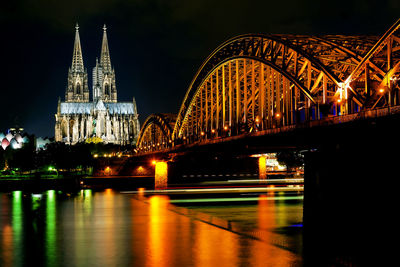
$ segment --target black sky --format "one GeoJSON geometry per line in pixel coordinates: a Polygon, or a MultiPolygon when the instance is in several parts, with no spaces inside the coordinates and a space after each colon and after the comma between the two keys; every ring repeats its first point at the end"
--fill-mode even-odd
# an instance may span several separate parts
{"type": "Polygon", "coordinates": [[[0,13],[1,40],[0,79],[0,132],[18,123],[28,132],[40,136],[54,136],[54,115],[56,111],[58,97],[64,100],[68,68],[71,64],[74,38],[75,22],[79,23],[84,62],[89,74],[89,84],[91,93],[91,75],[96,59],[100,53],[103,23],[107,24],[112,65],[115,69],[119,101],[129,101],[135,96],[141,123],[149,115],[156,112],[177,113],[191,79],[204,59],[223,41],[240,34],[251,33],[327,34],[382,35],[400,16],[400,0],[378,1],[359,0],[355,1],[312,1],[290,0],[267,1],[225,0],[188,1],[166,0],[77,0],[64,1],[56,0],[19,0],[1,4],[0,13]]]}

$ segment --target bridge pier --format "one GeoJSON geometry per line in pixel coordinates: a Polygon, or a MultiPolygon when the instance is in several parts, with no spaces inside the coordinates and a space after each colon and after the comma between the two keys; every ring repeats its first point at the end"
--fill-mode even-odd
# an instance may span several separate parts
{"type": "Polygon", "coordinates": [[[306,264],[311,266],[322,261],[329,261],[328,265],[342,263],[347,261],[365,266],[375,262],[382,267],[383,262],[389,261],[396,255],[389,252],[393,249],[390,237],[399,235],[397,216],[399,205],[398,197],[399,193],[399,157],[400,145],[396,131],[390,130],[392,124],[383,122],[377,128],[374,122],[350,133],[354,138],[344,135],[330,144],[324,144],[314,151],[305,154],[304,231],[304,248],[306,264]]]}

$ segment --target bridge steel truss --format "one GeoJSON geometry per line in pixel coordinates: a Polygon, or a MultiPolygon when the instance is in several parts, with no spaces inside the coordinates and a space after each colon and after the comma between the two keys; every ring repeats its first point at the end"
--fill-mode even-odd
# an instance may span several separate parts
{"type": "MultiPolygon", "coordinates": [[[[353,36],[333,35],[319,36],[247,34],[230,39],[218,47],[205,61],[195,75],[184,98],[171,135],[165,138],[176,143],[189,143],[214,137],[235,135],[300,123],[304,121],[321,119],[325,117],[348,114],[371,109],[400,104],[399,96],[400,60],[400,19],[382,37],[370,36],[353,36]]],[[[141,129],[147,134],[146,126],[146,122],[141,129]]],[[[142,137],[138,140],[147,140],[147,137],[142,137]]]]}
{"type": "Polygon", "coordinates": [[[148,117],[144,123],[141,129],[137,143],[137,147],[143,152],[165,149],[166,148],[171,147],[172,143],[171,137],[176,119],[176,114],[168,114],[160,113],[158,114],[153,114],[148,117]]]}

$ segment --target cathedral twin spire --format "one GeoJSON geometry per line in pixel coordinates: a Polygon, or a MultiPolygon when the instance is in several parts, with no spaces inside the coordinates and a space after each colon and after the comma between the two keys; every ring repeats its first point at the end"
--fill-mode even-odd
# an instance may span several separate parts
{"type": "Polygon", "coordinates": [[[72,71],[81,72],[85,71],[84,70],[84,66],[82,52],[79,33],[79,27],[77,23],[75,29],[76,29],[74,47],[73,54],[72,65],[71,67],[72,71]]]}
{"type": "MultiPolygon", "coordinates": [[[[101,100],[105,102],[117,102],[117,96],[115,80],[115,73],[111,66],[111,62],[106,29],[107,31],[106,25],[103,26],[103,36],[100,59],[100,63],[96,58],[96,65],[93,71],[93,100],[96,101],[101,100]]],[[[65,97],[67,102],[89,102],[89,94],[87,72],[84,66],[79,33],[79,27],[76,23],[75,30],[76,28],[73,53],[72,64],[68,74],[68,83],[65,97]]]]}
{"type": "Polygon", "coordinates": [[[107,34],[106,29],[107,31],[106,25],[104,25],[103,28],[103,35],[101,52],[100,63],[103,67],[106,71],[107,70],[111,71],[111,61],[110,56],[108,43],[107,34]]]}

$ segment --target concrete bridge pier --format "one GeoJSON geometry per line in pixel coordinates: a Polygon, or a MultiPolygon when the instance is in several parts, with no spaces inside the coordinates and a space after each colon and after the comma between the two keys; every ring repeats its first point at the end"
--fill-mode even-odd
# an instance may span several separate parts
{"type": "Polygon", "coordinates": [[[304,253],[306,264],[315,267],[323,261],[328,261],[327,265],[353,263],[368,266],[373,262],[381,266],[383,262],[389,261],[396,255],[390,252],[394,247],[390,240],[399,233],[399,225],[398,214],[400,210],[399,191],[400,144],[396,139],[395,134],[384,131],[374,131],[373,129],[357,140],[342,139],[330,145],[325,144],[315,151],[309,152],[305,155],[304,230],[304,253]]]}

